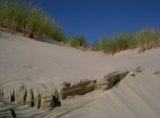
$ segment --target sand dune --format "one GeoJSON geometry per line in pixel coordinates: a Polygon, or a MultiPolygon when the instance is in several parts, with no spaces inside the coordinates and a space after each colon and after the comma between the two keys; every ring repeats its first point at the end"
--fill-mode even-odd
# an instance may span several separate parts
{"type": "MultiPolygon", "coordinates": [[[[160,110],[159,112],[160,106],[159,102],[160,94],[159,96],[160,86],[159,88],[160,81],[158,76],[153,75],[151,71],[150,70],[146,70],[141,73],[137,73],[135,77],[129,76],[124,79],[119,85],[111,90],[104,92],[105,94],[97,99],[88,104],[85,105],[64,115],[65,118],[73,118],[71,117],[80,118],[99,118],[97,117],[106,118],[106,117],[113,118],[120,118],[118,117],[126,118],[130,117],[131,118],[159,118],[160,114],[160,110]]],[[[101,95],[102,94],[98,94],[97,96],[101,95]]]]}
{"type": "Polygon", "coordinates": [[[61,107],[57,107],[50,111],[37,110],[34,108],[25,108],[28,110],[18,110],[21,108],[17,108],[16,112],[18,117],[43,117],[48,118],[57,116],[67,118],[99,118],[97,117],[104,118],[108,117],[111,118],[133,118],[137,117],[142,118],[160,118],[160,101],[159,103],[160,95],[159,93],[160,89],[160,74],[158,73],[160,70],[160,49],[153,49],[144,53],[138,54],[136,50],[130,50],[118,53],[113,56],[111,55],[105,55],[101,52],[83,51],[71,48],[71,47],[55,45],[33,40],[3,32],[0,32],[0,90],[8,86],[15,86],[22,83],[28,88],[38,89],[37,95],[42,92],[53,89],[51,87],[59,87],[60,84],[64,82],[75,83],[85,79],[90,80],[96,80],[103,77],[108,74],[114,71],[126,69],[133,73],[137,67],[141,67],[143,72],[134,72],[135,76],[128,75],[116,86],[109,90],[108,91],[96,90],[82,96],[77,96],[66,99],[61,101],[62,104],[61,107]]]}

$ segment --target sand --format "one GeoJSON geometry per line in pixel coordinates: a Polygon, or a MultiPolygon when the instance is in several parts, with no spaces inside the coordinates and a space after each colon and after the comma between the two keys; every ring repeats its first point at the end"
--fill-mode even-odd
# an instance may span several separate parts
{"type": "Polygon", "coordinates": [[[78,96],[68,99],[62,101],[62,106],[54,109],[52,111],[30,110],[30,108],[27,109],[26,114],[21,114],[20,110],[16,111],[19,117],[44,117],[46,118],[55,117],[63,113],[66,113],[61,117],[68,118],[107,118],[105,117],[114,118],[133,118],[137,117],[144,118],[160,118],[160,101],[159,103],[160,95],[159,93],[160,89],[160,74],[155,74],[156,71],[160,71],[160,49],[153,49],[144,53],[139,54],[137,50],[129,50],[118,53],[114,55],[106,55],[100,52],[84,51],[65,46],[55,45],[33,40],[19,36],[2,32],[0,32],[0,83],[1,87],[6,84],[11,83],[21,82],[25,83],[29,82],[28,86],[37,86],[42,83],[44,86],[49,87],[52,85],[57,86],[64,81],[73,83],[84,79],[95,80],[103,77],[109,73],[118,70],[127,69],[131,71],[138,67],[144,68],[141,73],[135,73],[135,76],[127,76],[121,81],[119,85],[107,91],[103,91],[97,90],[93,92],[80,96],[78,96]],[[32,83],[34,85],[29,85],[32,83]]]}

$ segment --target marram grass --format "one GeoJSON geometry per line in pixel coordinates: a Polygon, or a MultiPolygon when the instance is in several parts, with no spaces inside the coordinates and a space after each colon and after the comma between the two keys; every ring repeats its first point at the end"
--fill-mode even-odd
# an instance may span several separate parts
{"type": "Polygon", "coordinates": [[[143,52],[146,50],[148,50],[152,48],[160,47],[160,30],[156,29],[151,29],[149,30],[142,30],[137,33],[130,33],[121,35],[117,35],[112,38],[104,38],[98,42],[95,43],[92,47],[93,50],[102,50],[104,53],[109,54],[114,54],[114,53],[122,51],[122,50],[131,49],[139,48],[140,50],[138,51],[143,52]]]}
{"type": "Polygon", "coordinates": [[[38,35],[39,36],[45,36],[49,38],[54,39],[58,41],[62,41],[64,40],[64,36],[62,31],[60,28],[52,18],[44,13],[43,12],[39,7],[33,5],[30,1],[31,0],[0,0],[0,26],[9,29],[9,31],[14,32],[23,32],[23,35],[36,39],[38,35]]]}
{"type": "Polygon", "coordinates": [[[84,37],[80,36],[82,37],[70,37],[66,38],[65,43],[70,46],[76,48],[84,47],[85,49],[88,45],[87,41],[84,37]]]}

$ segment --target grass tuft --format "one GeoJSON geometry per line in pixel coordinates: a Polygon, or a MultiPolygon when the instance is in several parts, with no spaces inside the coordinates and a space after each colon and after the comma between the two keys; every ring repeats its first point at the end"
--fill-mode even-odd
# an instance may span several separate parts
{"type": "Polygon", "coordinates": [[[45,14],[39,7],[35,6],[28,0],[0,0],[0,26],[3,27],[7,28],[9,31],[14,32],[22,32],[24,36],[26,36],[35,39],[39,36],[45,36],[52,39],[59,41],[59,42],[64,41],[64,36],[62,31],[58,25],[56,23],[50,16],[45,14]]]}
{"type": "Polygon", "coordinates": [[[66,39],[65,43],[70,46],[73,47],[78,48],[82,48],[80,47],[86,48],[88,45],[87,41],[84,37],[80,36],[81,37],[70,37],[66,39]]]}
{"type": "Polygon", "coordinates": [[[137,33],[130,33],[121,35],[117,35],[112,38],[104,38],[98,42],[95,43],[92,47],[93,50],[102,50],[104,53],[109,54],[115,54],[116,52],[120,52],[120,51],[128,49],[132,49],[139,48],[139,52],[143,52],[152,48],[160,47],[160,30],[156,29],[152,29],[148,30],[142,30],[137,33]]]}

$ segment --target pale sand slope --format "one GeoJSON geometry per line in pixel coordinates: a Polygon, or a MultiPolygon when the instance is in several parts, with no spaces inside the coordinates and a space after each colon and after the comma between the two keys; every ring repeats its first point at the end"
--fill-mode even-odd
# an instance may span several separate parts
{"type": "MultiPolygon", "coordinates": [[[[102,91],[97,91],[87,94],[83,96],[67,100],[62,101],[62,105],[60,108],[56,108],[48,113],[43,114],[44,117],[53,117],[68,110],[77,108],[77,109],[64,115],[63,117],[69,118],[73,117],[78,118],[78,117],[85,118],[107,118],[105,117],[114,118],[129,118],[141,117],[146,118],[160,118],[160,101],[159,103],[160,95],[160,74],[152,74],[156,71],[160,71],[160,49],[155,49],[141,54],[137,54],[136,51],[127,51],[117,54],[113,56],[107,56],[103,54],[89,51],[82,51],[68,47],[62,46],[53,45],[24,38],[0,32],[0,77],[1,85],[8,82],[17,82],[21,81],[25,83],[26,82],[31,81],[34,83],[39,83],[45,85],[52,84],[56,85],[64,81],[73,82],[83,79],[95,80],[102,77],[106,75],[110,72],[123,69],[123,68],[134,69],[139,66],[145,69],[140,73],[136,73],[136,77],[128,76],[116,87],[106,92],[102,91]],[[93,100],[93,101],[79,108],[76,107],[89,100],[93,100]],[[96,97],[96,101],[92,99],[96,97]],[[102,96],[98,98],[97,96],[102,96]]],[[[34,117],[28,115],[32,112],[27,112],[28,117],[34,117]]]]}
{"type": "MultiPolygon", "coordinates": [[[[95,97],[99,97],[93,101],[82,106],[78,103],[81,101],[81,105],[82,104],[86,101],[93,98],[88,98],[84,100],[75,101],[70,103],[75,104],[73,103],[77,104],[72,108],[70,108],[68,104],[63,109],[67,108],[72,110],[70,111],[63,116],[61,117],[64,118],[159,118],[160,116],[160,101],[159,103],[160,96],[159,91],[160,93],[160,76],[158,77],[157,75],[153,75],[152,71],[148,70],[145,70],[141,73],[137,73],[135,77],[130,76],[125,78],[119,85],[119,86],[112,89],[103,93],[99,93],[93,96],[95,97]],[[80,106],[80,107],[81,108],[76,108],[78,107],[80,106]]],[[[54,113],[54,111],[47,116],[50,117],[54,114],[58,116],[55,111],[54,113]]],[[[68,111],[66,109],[66,111],[64,113],[68,111]]]]}
{"type": "Polygon", "coordinates": [[[113,56],[107,56],[103,54],[87,51],[82,51],[68,47],[54,45],[27,39],[27,38],[16,37],[12,35],[1,33],[4,38],[0,37],[0,78],[2,81],[11,80],[32,80],[39,83],[49,83],[51,82],[56,83],[66,81],[75,81],[81,79],[96,79],[102,77],[108,73],[123,68],[134,68],[138,66],[142,66],[151,68],[156,69],[158,68],[160,64],[158,60],[160,55],[159,49],[154,50],[141,54],[128,53],[126,54],[120,54],[113,56]]]}

